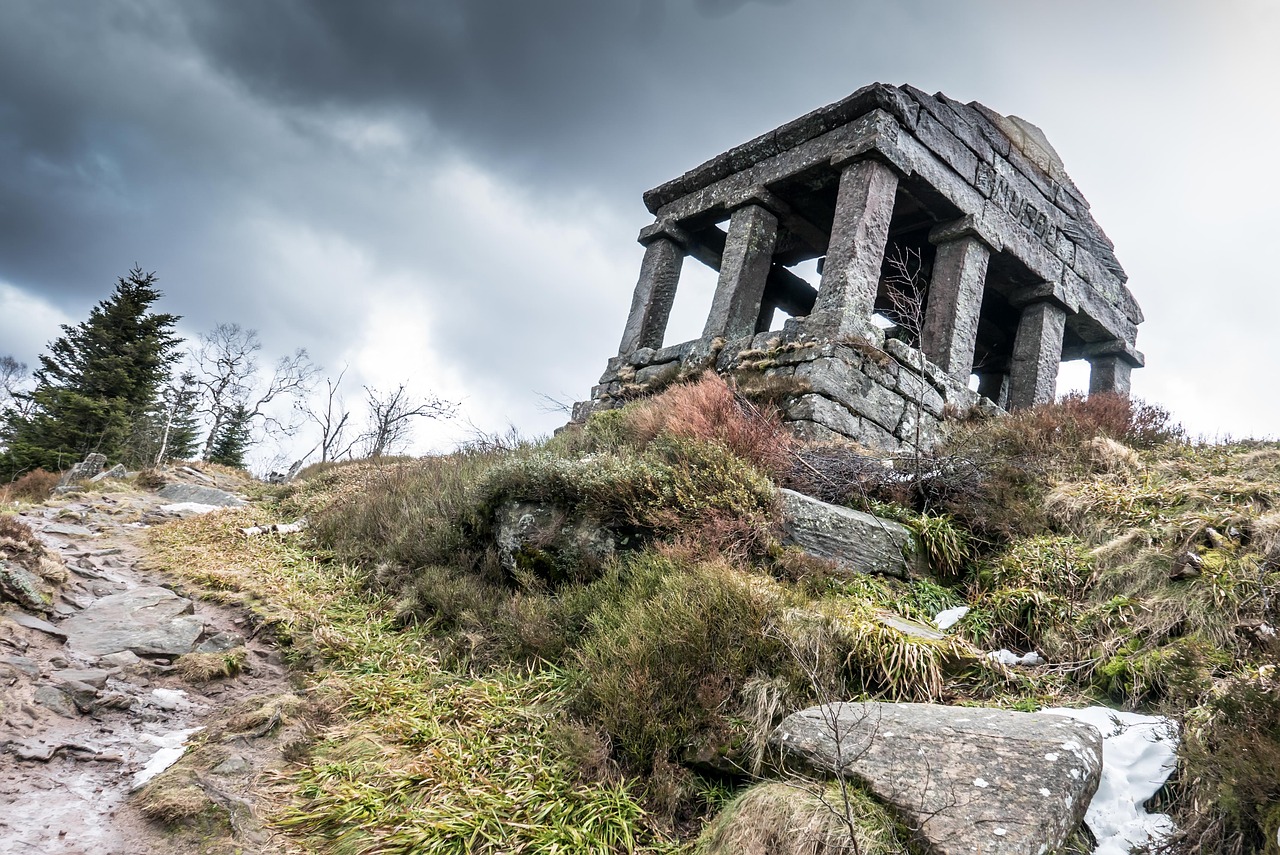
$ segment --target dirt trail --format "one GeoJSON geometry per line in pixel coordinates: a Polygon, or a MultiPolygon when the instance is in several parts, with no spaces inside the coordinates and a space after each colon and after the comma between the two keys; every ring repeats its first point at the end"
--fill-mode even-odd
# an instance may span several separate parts
{"type": "Polygon", "coordinates": [[[256,638],[244,614],[206,602],[192,601],[169,589],[174,582],[142,567],[141,539],[147,525],[192,510],[146,492],[87,493],[23,511],[19,516],[66,565],[69,575],[55,599],[52,613],[41,616],[0,601],[0,854],[166,855],[213,851],[275,851],[256,819],[253,796],[256,776],[279,756],[278,740],[263,740],[264,733],[233,735],[220,741],[220,763],[200,776],[200,784],[213,801],[236,807],[225,847],[169,833],[144,817],[129,797],[147,770],[177,758],[191,732],[258,698],[289,692],[286,671],[274,646],[256,638]],[[246,648],[244,670],[233,678],[195,684],[182,680],[172,663],[179,654],[193,649],[234,654],[238,646],[246,648]]]}

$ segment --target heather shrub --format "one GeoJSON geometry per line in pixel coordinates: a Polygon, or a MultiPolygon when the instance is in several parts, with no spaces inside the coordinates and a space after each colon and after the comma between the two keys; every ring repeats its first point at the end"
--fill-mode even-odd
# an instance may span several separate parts
{"type": "Polygon", "coordinates": [[[37,468],[23,475],[12,482],[0,488],[0,500],[6,503],[17,502],[39,503],[44,501],[51,496],[60,479],[59,474],[47,471],[41,468],[37,468]]]}
{"type": "Polygon", "coordinates": [[[614,448],[625,443],[643,449],[660,436],[719,444],[737,457],[753,465],[772,477],[780,478],[791,468],[794,439],[782,423],[777,407],[769,405],[758,405],[735,393],[721,376],[707,371],[694,381],[670,387],[660,394],[634,402],[621,409],[594,414],[588,421],[585,433],[601,448],[614,448]]]}
{"type": "Polygon", "coordinates": [[[682,748],[695,743],[731,743],[737,728],[732,715],[739,690],[752,675],[779,669],[787,656],[781,643],[764,632],[770,614],[776,607],[770,588],[753,585],[750,577],[722,562],[687,563],[678,556],[648,551],[630,557],[616,572],[596,583],[597,610],[592,614],[576,660],[583,676],[579,705],[581,714],[595,719],[611,737],[621,757],[632,769],[649,770],[657,761],[678,759],[682,748]]]}

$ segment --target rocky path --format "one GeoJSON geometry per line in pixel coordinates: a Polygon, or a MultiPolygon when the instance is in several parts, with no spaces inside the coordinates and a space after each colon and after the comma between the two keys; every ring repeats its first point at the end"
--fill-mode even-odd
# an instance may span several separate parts
{"type": "MultiPolygon", "coordinates": [[[[148,493],[105,493],[81,496],[22,512],[19,517],[66,566],[69,575],[46,615],[0,601],[0,854],[164,855],[210,850],[166,831],[146,819],[129,796],[152,775],[181,756],[184,743],[205,724],[254,699],[280,697],[290,690],[278,652],[269,644],[255,638],[243,614],[182,596],[167,578],[142,568],[140,543],[144,528],[174,513],[192,512],[148,493]],[[192,650],[244,659],[243,671],[234,677],[197,684],[184,679],[174,661],[192,650]]],[[[203,788],[234,803],[252,818],[255,777],[263,762],[262,747],[244,738],[228,741],[221,763],[201,777],[203,788]]],[[[255,822],[236,828],[244,851],[275,851],[255,822]]]]}

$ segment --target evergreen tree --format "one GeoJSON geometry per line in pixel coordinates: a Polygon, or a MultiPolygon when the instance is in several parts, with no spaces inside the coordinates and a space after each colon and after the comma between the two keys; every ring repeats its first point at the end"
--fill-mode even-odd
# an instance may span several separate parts
{"type": "Polygon", "coordinates": [[[193,459],[199,451],[200,425],[196,411],[199,395],[196,375],[186,370],[167,384],[161,392],[153,408],[135,427],[134,453],[139,460],[151,465],[158,465],[171,460],[193,459]]]}
{"type": "Polygon", "coordinates": [[[250,428],[253,414],[243,402],[233,407],[227,414],[221,426],[215,435],[212,447],[205,459],[211,462],[234,467],[244,468],[244,456],[250,444],[250,428]]]}
{"type": "Polygon", "coordinates": [[[182,460],[195,459],[200,449],[200,426],[197,411],[200,390],[194,373],[187,371],[165,390],[164,398],[167,432],[167,442],[162,443],[162,449],[158,456],[157,463],[167,460],[182,460]]]}
{"type": "Polygon", "coordinates": [[[34,389],[20,394],[24,407],[8,413],[0,430],[0,445],[8,448],[0,458],[0,478],[38,467],[54,470],[65,468],[94,450],[105,454],[110,459],[141,463],[128,453],[138,422],[151,410],[177,356],[176,350],[181,340],[174,335],[175,315],[151,312],[151,307],[162,295],[155,287],[155,276],[135,267],[126,278],[119,278],[112,296],[96,305],[84,323],[62,326],[63,334],[49,345],[34,376],[34,389]]]}

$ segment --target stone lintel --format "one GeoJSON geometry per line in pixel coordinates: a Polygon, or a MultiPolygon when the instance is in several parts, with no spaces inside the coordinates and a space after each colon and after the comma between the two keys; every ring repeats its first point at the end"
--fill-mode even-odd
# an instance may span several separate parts
{"type": "Polygon", "coordinates": [[[1062,343],[1065,330],[1066,310],[1059,304],[1047,299],[1024,306],[1015,337],[1010,373],[1008,404],[1010,409],[1019,409],[1053,401],[1056,395],[1056,381],[1063,350],[1062,343]]]}
{"type": "Polygon", "coordinates": [[[790,204],[763,185],[757,185],[730,195],[725,202],[725,206],[730,212],[746,205],[753,204],[763,207],[776,216],[782,226],[798,237],[814,251],[819,254],[825,254],[829,241],[829,235],[822,229],[794,210],[790,204]]]}
{"type": "Polygon", "coordinates": [[[898,185],[898,177],[891,167],[871,158],[850,162],[841,173],[831,238],[810,326],[810,333],[820,330],[833,337],[862,333],[870,326],[898,185]]]}
{"type": "Polygon", "coordinates": [[[674,200],[694,192],[734,173],[750,167],[769,157],[798,146],[841,126],[849,124],[869,112],[879,109],[892,115],[909,128],[914,126],[919,107],[895,86],[876,83],[861,88],[841,101],[822,107],[707,161],[679,177],[644,193],[644,203],[653,214],[674,200]]]}
{"type": "Polygon", "coordinates": [[[685,250],[680,244],[665,235],[655,235],[646,246],[640,274],[633,295],[633,300],[619,350],[619,355],[628,355],[640,348],[661,348],[679,281],[685,250]]]}
{"type": "Polygon", "coordinates": [[[771,272],[773,252],[777,236],[778,218],[760,204],[748,204],[735,210],[731,218],[716,291],[703,336],[722,336],[729,339],[753,335],[756,331],[767,281],[771,272]]]}

